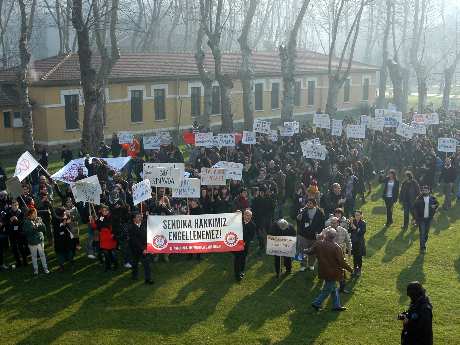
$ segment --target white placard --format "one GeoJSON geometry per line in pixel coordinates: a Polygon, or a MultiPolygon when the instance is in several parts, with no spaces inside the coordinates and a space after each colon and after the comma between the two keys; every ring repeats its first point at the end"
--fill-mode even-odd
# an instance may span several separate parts
{"type": "Polygon", "coordinates": [[[297,121],[292,121],[290,122],[284,122],[284,127],[287,128],[293,128],[294,135],[300,133],[300,123],[297,121]]]}
{"type": "Polygon", "coordinates": [[[260,119],[255,119],[253,123],[253,132],[266,134],[270,134],[271,126],[271,122],[267,121],[264,121],[260,119]]]}
{"type": "Polygon", "coordinates": [[[161,145],[161,137],[157,136],[144,136],[143,139],[143,145],[145,150],[159,150],[161,145]]]}
{"type": "Polygon", "coordinates": [[[92,203],[100,206],[100,196],[102,192],[102,189],[99,182],[97,175],[94,175],[87,178],[83,179],[71,184],[70,186],[76,202],[92,203]]]}
{"type": "Polygon", "coordinates": [[[196,178],[184,178],[181,182],[179,188],[173,188],[172,193],[172,197],[175,198],[200,198],[201,194],[200,189],[201,191],[201,186],[200,179],[196,178]]]}
{"type": "Polygon", "coordinates": [[[370,117],[368,120],[367,128],[371,130],[378,131],[383,131],[384,129],[384,117],[382,116],[378,116],[374,118],[370,117]]]}
{"type": "Polygon", "coordinates": [[[313,144],[309,141],[303,141],[305,142],[301,142],[301,147],[303,156],[308,159],[326,160],[325,159],[327,154],[327,150],[325,146],[323,145],[317,145],[313,144]]]}
{"type": "Polygon", "coordinates": [[[457,140],[454,138],[438,138],[438,151],[441,152],[451,153],[455,153],[457,149],[457,140]]]}
{"type": "Polygon", "coordinates": [[[200,147],[212,147],[213,145],[213,133],[211,132],[207,132],[209,133],[195,133],[195,146],[200,147]]]}
{"type": "Polygon", "coordinates": [[[235,147],[235,134],[225,133],[221,133],[217,135],[218,139],[220,148],[221,147],[235,147]]]}
{"type": "Polygon", "coordinates": [[[295,236],[277,236],[267,235],[267,239],[266,254],[271,255],[287,257],[294,257],[296,254],[296,248],[297,240],[295,236]]]}
{"type": "Polygon", "coordinates": [[[411,126],[414,134],[421,135],[426,135],[426,125],[421,123],[412,122],[411,126]]]}
{"type": "Polygon", "coordinates": [[[281,137],[292,137],[295,133],[295,129],[292,127],[287,127],[279,126],[278,129],[281,137]]]}
{"type": "Polygon", "coordinates": [[[348,125],[346,128],[346,132],[347,138],[364,139],[365,139],[366,133],[366,126],[360,125],[348,125]]]}
{"type": "Polygon", "coordinates": [[[133,204],[136,205],[151,198],[152,190],[150,182],[150,180],[146,179],[132,186],[132,190],[133,204]]]}
{"type": "Polygon", "coordinates": [[[144,163],[143,166],[143,174],[147,174],[153,169],[158,167],[169,168],[178,169],[181,171],[181,175],[184,176],[185,172],[185,164],[183,163],[144,163]]]}
{"type": "Polygon", "coordinates": [[[243,131],[242,142],[243,144],[250,145],[255,145],[256,143],[256,136],[255,132],[247,131],[243,131]]]}
{"type": "Polygon", "coordinates": [[[179,187],[181,182],[184,178],[184,174],[182,173],[180,169],[169,167],[155,167],[145,172],[144,170],[144,174],[143,178],[150,180],[151,186],[158,187],[175,188],[179,187]]]}
{"type": "Polygon", "coordinates": [[[225,170],[226,169],[216,168],[201,168],[201,172],[200,177],[201,181],[201,185],[210,186],[226,185],[225,170]]]}
{"type": "Polygon", "coordinates": [[[27,151],[21,155],[18,160],[16,166],[14,176],[17,177],[20,182],[21,182],[33,171],[40,165],[31,154],[27,151]]]}
{"type": "Polygon", "coordinates": [[[379,116],[382,117],[385,115],[385,109],[375,109],[375,117],[379,116]]]}
{"type": "Polygon", "coordinates": [[[361,115],[360,120],[360,124],[363,125],[367,126],[367,125],[369,121],[369,116],[367,115],[361,115]]]}
{"type": "Polygon", "coordinates": [[[220,168],[225,169],[225,178],[228,179],[237,181],[241,181],[242,179],[243,164],[242,163],[238,163],[225,161],[219,161],[212,167],[215,168],[220,168]]]}
{"type": "Polygon", "coordinates": [[[384,127],[391,128],[397,128],[399,124],[403,122],[402,119],[402,112],[398,111],[390,110],[385,110],[384,121],[384,127]]]}
{"type": "Polygon", "coordinates": [[[424,114],[425,118],[425,124],[430,125],[439,125],[439,117],[438,113],[427,113],[429,114],[424,114]]]}
{"type": "Polygon", "coordinates": [[[407,139],[412,139],[414,134],[413,129],[411,126],[403,123],[400,123],[396,130],[396,134],[407,139]]]}
{"type": "Polygon", "coordinates": [[[333,119],[332,122],[331,131],[331,135],[336,136],[340,136],[342,135],[343,127],[343,120],[339,120],[333,119]]]}
{"type": "Polygon", "coordinates": [[[413,116],[413,122],[419,124],[425,124],[426,116],[423,114],[419,114],[415,113],[413,116]]]}
{"type": "Polygon", "coordinates": [[[273,142],[277,142],[278,140],[278,131],[276,130],[271,130],[269,135],[269,139],[273,142]]]}
{"type": "Polygon", "coordinates": [[[124,131],[118,133],[119,144],[130,144],[133,142],[134,138],[134,137],[133,133],[124,131]]]}
{"type": "Polygon", "coordinates": [[[331,123],[330,119],[329,114],[314,114],[313,119],[313,124],[318,128],[330,129],[331,123]]]}
{"type": "Polygon", "coordinates": [[[170,145],[172,141],[172,138],[170,133],[166,131],[162,131],[164,132],[159,132],[158,135],[161,139],[161,145],[170,145]]]}

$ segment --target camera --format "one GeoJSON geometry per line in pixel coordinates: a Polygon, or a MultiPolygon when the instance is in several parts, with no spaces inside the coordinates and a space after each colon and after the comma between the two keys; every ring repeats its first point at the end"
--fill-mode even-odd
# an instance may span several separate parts
{"type": "Polygon", "coordinates": [[[407,318],[408,314],[407,312],[402,312],[398,314],[397,319],[403,321],[401,320],[405,320],[407,318]]]}

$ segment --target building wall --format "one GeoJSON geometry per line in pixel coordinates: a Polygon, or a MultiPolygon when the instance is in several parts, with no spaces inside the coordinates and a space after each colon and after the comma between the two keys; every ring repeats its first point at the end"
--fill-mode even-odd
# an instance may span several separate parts
{"type": "MultiPolygon", "coordinates": [[[[179,128],[190,128],[195,120],[191,115],[191,103],[190,90],[192,86],[201,86],[199,80],[187,81],[171,80],[173,81],[110,84],[106,91],[107,99],[107,118],[105,133],[108,138],[117,131],[131,131],[137,133],[151,133],[160,129],[173,130],[179,128]],[[143,90],[143,118],[141,122],[131,123],[131,90],[143,90]],[[155,120],[153,88],[162,88],[166,90],[166,120],[155,120]]],[[[79,123],[81,128],[83,123],[83,97],[78,86],[53,87],[37,86],[32,86],[30,92],[31,98],[34,103],[34,121],[36,141],[40,144],[58,145],[68,142],[79,142],[81,137],[80,129],[65,130],[65,120],[64,94],[76,94],[80,96],[79,113],[79,123]]],[[[300,106],[294,107],[294,114],[298,116],[306,116],[314,113],[318,108],[324,111],[327,98],[328,79],[326,75],[313,75],[296,78],[301,82],[300,106]],[[308,85],[308,80],[315,80],[316,84],[314,106],[307,105],[308,85]]],[[[362,102],[363,84],[364,77],[370,78],[369,100],[363,103],[373,104],[375,100],[376,73],[352,73],[350,77],[351,81],[350,102],[344,102],[343,89],[339,92],[338,103],[338,110],[345,110],[360,107],[362,102]]],[[[278,78],[255,79],[255,83],[263,83],[263,110],[254,112],[254,116],[267,119],[280,117],[280,109],[271,109],[271,86],[273,82],[280,82],[279,106],[282,107],[282,80],[278,78]]],[[[232,108],[235,123],[243,123],[242,93],[240,80],[236,80],[231,93],[232,99],[232,108]]],[[[0,145],[22,144],[21,129],[13,128],[3,128],[3,119],[0,128],[0,145]]],[[[221,115],[211,115],[210,119],[212,125],[219,125],[221,121],[221,115]]],[[[201,111],[204,107],[203,96],[201,102],[201,111]]]]}

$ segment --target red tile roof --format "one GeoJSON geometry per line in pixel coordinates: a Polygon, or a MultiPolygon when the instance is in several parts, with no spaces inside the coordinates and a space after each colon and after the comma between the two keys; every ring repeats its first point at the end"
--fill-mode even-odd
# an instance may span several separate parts
{"type": "MultiPolygon", "coordinates": [[[[193,53],[123,53],[113,68],[109,79],[114,81],[123,80],[140,80],[178,78],[196,78],[198,74],[193,53]]],[[[31,76],[32,82],[47,83],[54,83],[75,82],[80,80],[79,62],[77,52],[66,55],[56,56],[34,61],[31,76]]],[[[296,74],[321,73],[327,73],[328,57],[322,54],[306,51],[301,51],[297,53],[296,74]]],[[[253,52],[253,58],[255,69],[255,76],[281,76],[280,63],[278,52],[253,52]]],[[[225,53],[223,57],[223,71],[236,77],[240,66],[241,57],[239,53],[225,53]]],[[[377,67],[353,61],[352,67],[353,71],[376,72],[377,67]]],[[[14,69],[0,71],[0,82],[10,82],[15,80],[14,69]]],[[[208,69],[212,71],[214,67],[212,55],[208,52],[205,63],[208,69]]],[[[96,68],[100,63],[100,56],[93,55],[93,64],[96,68]]],[[[338,64],[335,59],[333,65],[338,64]]]]}

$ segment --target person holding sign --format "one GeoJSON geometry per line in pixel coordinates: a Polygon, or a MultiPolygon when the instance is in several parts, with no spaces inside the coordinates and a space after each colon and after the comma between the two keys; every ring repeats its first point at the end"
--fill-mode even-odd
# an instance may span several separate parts
{"type": "Polygon", "coordinates": [[[243,213],[243,230],[244,250],[237,252],[233,252],[234,256],[234,270],[235,278],[237,282],[241,281],[244,277],[245,273],[246,258],[248,254],[250,244],[255,234],[256,230],[256,226],[252,219],[252,211],[246,208],[243,213]]]}
{"type": "MultiPolygon", "coordinates": [[[[274,236],[289,236],[294,237],[297,235],[295,229],[293,225],[288,223],[285,219],[281,218],[273,224],[269,232],[269,235],[274,236]]],[[[292,270],[292,258],[285,256],[283,258],[283,262],[286,272],[285,270],[286,276],[290,274],[292,270]]],[[[281,257],[274,255],[274,265],[277,278],[281,277],[280,276],[281,270],[281,257]]]]}
{"type": "Polygon", "coordinates": [[[114,235],[112,231],[112,221],[110,211],[107,205],[101,205],[101,215],[95,219],[91,216],[90,219],[93,229],[97,229],[99,232],[99,242],[100,248],[103,252],[105,261],[105,272],[109,271],[113,265],[113,269],[117,269],[118,265],[115,254],[115,251],[117,247],[117,242],[114,235]]]}
{"type": "Polygon", "coordinates": [[[151,254],[148,254],[146,249],[147,247],[147,225],[146,221],[141,213],[135,212],[132,217],[132,223],[129,224],[128,229],[129,246],[131,253],[132,279],[137,281],[138,277],[138,268],[139,260],[142,264],[144,269],[144,278],[145,284],[151,285],[155,282],[152,280],[150,264],[151,258],[151,254]]]}

